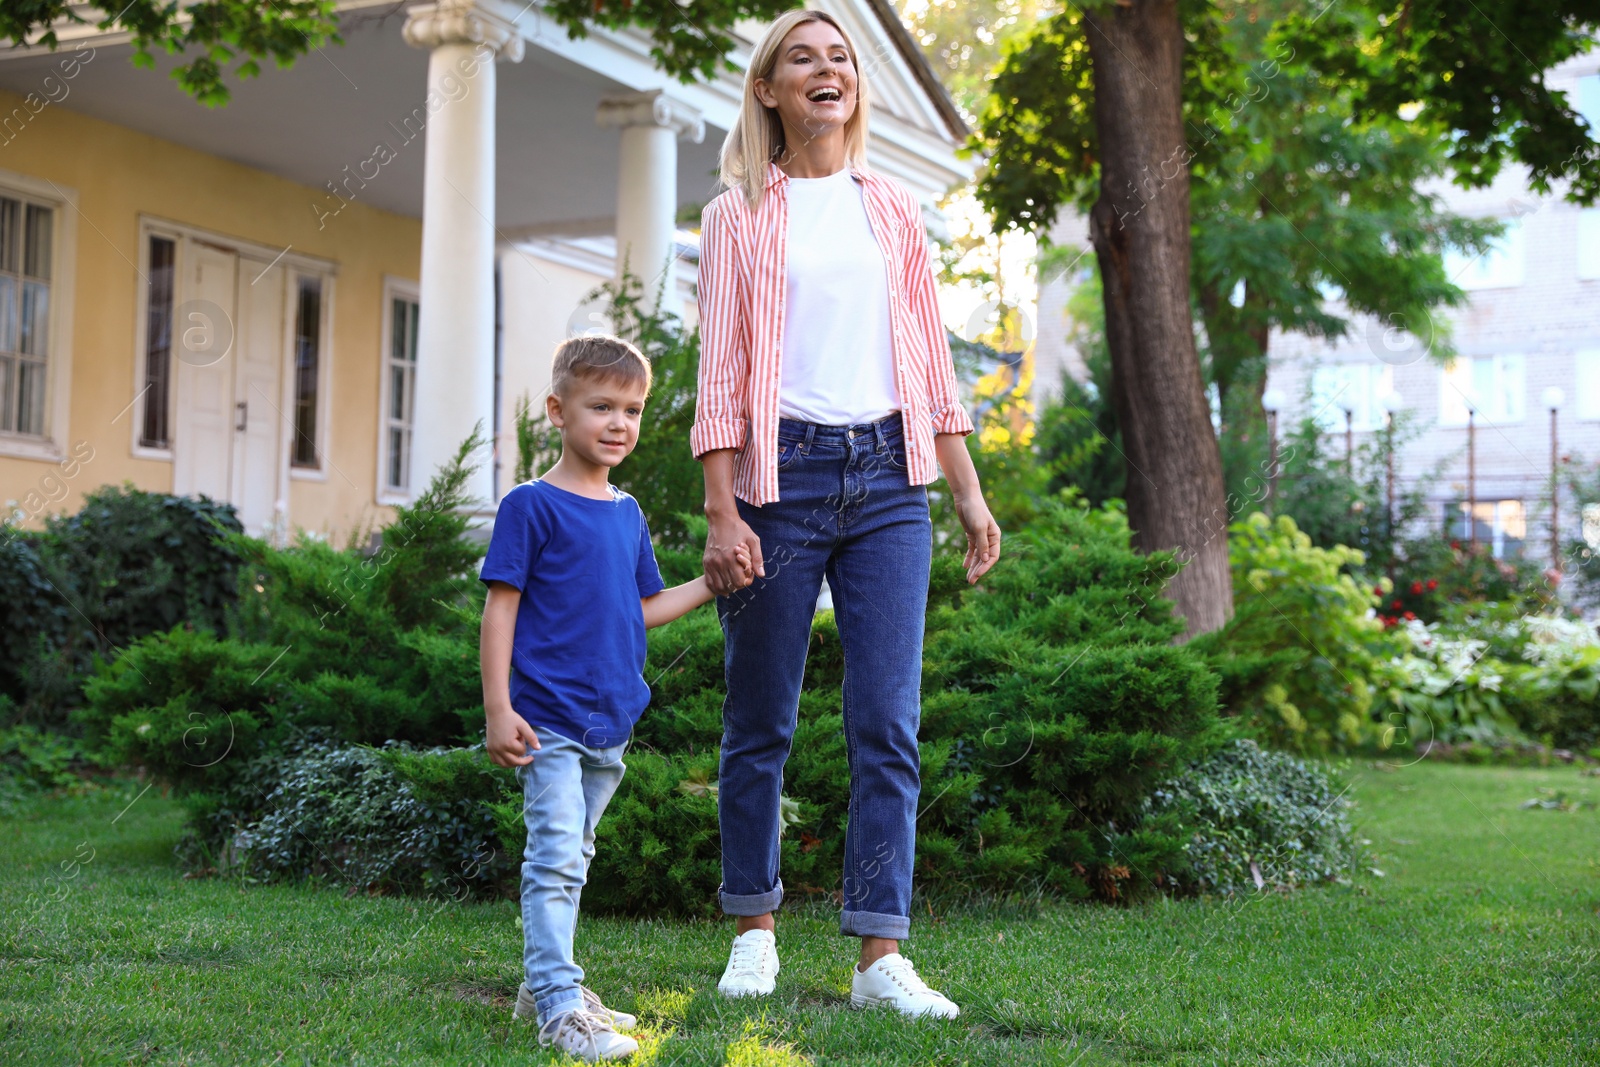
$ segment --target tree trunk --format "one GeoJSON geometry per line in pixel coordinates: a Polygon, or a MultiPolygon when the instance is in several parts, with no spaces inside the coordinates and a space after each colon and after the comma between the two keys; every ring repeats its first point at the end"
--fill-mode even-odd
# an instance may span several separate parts
{"type": "Polygon", "coordinates": [[[1183,566],[1166,590],[1187,623],[1187,637],[1217,629],[1231,617],[1233,607],[1226,530],[1228,520],[1220,455],[1209,416],[1193,333],[1189,297],[1190,269],[1189,158],[1181,110],[1183,36],[1176,0],[1120,0],[1118,4],[1086,8],[1084,19],[1093,72],[1101,173],[1100,195],[1091,213],[1091,233],[1103,279],[1107,339],[1112,365],[1112,400],[1121,426],[1128,471],[1126,502],[1137,549],[1173,549],[1183,566]]]}

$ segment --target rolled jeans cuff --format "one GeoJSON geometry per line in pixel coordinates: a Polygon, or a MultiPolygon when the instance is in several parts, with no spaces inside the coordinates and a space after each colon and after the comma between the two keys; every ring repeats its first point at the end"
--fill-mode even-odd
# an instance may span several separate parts
{"type": "Polygon", "coordinates": [[[536,1004],[536,1012],[539,1025],[542,1027],[558,1016],[565,1013],[583,1008],[585,1003],[581,989],[563,990],[539,1000],[536,1004]]]}
{"type": "Polygon", "coordinates": [[[743,895],[729,894],[720,887],[718,891],[721,908],[724,914],[744,917],[764,915],[776,911],[782,902],[784,893],[780,878],[774,889],[764,893],[743,895]]]}
{"type": "Polygon", "coordinates": [[[847,936],[874,937],[901,940],[908,936],[910,927],[909,917],[882,913],[859,911],[842,911],[840,923],[841,933],[847,936]]]}

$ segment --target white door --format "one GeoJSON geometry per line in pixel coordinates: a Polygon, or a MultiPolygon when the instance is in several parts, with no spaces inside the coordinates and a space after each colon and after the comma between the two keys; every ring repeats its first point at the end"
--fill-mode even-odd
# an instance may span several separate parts
{"type": "Polygon", "coordinates": [[[190,240],[184,250],[183,283],[178,289],[172,335],[175,372],[174,493],[180,495],[205,495],[219,501],[231,500],[235,403],[234,398],[235,309],[238,260],[233,252],[190,240]]]}
{"type": "Polygon", "coordinates": [[[174,430],[174,493],[202,495],[233,504],[246,531],[260,536],[269,524],[281,524],[286,484],[281,381],[285,345],[284,322],[287,270],[245,258],[230,249],[190,239],[184,246],[183,284],[178,289],[173,343],[176,373],[176,418],[174,430]]]}
{"type": "Polygon", "coordinates": [[[286,510],[284,432],[281,375],[285,345],[285,291],[289,272],[280,266],[243,259],[238,280],[238,333],[234,393],[236,415],[231,499],[247,532],[259,536],[269,524],[280,525],[286,510]]]}

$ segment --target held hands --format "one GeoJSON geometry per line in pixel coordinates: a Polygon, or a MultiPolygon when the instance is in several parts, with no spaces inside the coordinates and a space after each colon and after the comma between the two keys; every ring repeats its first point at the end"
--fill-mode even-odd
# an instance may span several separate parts
{"type": "Polygon", "coordinates": [[[766,577],[759,538],[741,519],[734,518],[723,522],[715,522],[710,525],[703,561],[706,585],[714,595],[725,596],[749,585],[758,577],[766,577]]]}
{"type": "Polygon", "coordinates": [[[964,562],[969,584],[975,583],[990,570],[1000,555],[1001,532],[980,492],[973,492],[964,496],[956,496],[953,501],[957,516],[967,535],[967,549],[964,562]]]}
{"type": "Polygon", "coordinates": [[[498,766],[509,767],[523,766],[531,762],[534,756],[526,751],[530,747],[536,750],[541,747],[532,726],[518,713],[508,707],[498,711],[487,711],[486,730],[487,751],[492,762],[498,766]]]}

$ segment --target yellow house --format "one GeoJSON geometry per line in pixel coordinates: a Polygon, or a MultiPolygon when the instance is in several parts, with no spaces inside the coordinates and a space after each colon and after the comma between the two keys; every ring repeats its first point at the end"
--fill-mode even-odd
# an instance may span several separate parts
{"type": "MultiPolygon", "coordinates": [[[[187,98],[165,72],[133,68],[125,34],[62,26],[60,50],[16,49],[0,57],[0,497],[23,524],[78,507],[84,493],[111,482],[232,502],[249,531],[284,538],[297,529],[336,539],[389,516],[480,421],[494,441],[473,490],[488,508],[508,486],[513,453],[511,409],[520,395],[543,396],[553,344],[596,323],[581,296],[618,271],[619,252],[692,323],[694,235],[676,227],[715,193],[716,152],[737,111],[740,81],[735,73],[687,86],[663,77],[650,59],[644,34],[598,31],[576,42],[528,6],[481,0],[406,4],[341,2],[343,45],[237,85],[228,107],[208,110],[187,98]]],[[[953,154],[966,129],[892,11],[882,0],[826,3],[853,31],[874,89],[874,164],[932,201],[971,170],[953,154]]],[[[742,63],[760,26],[742,27],[735,63],[742,63]]]]}

